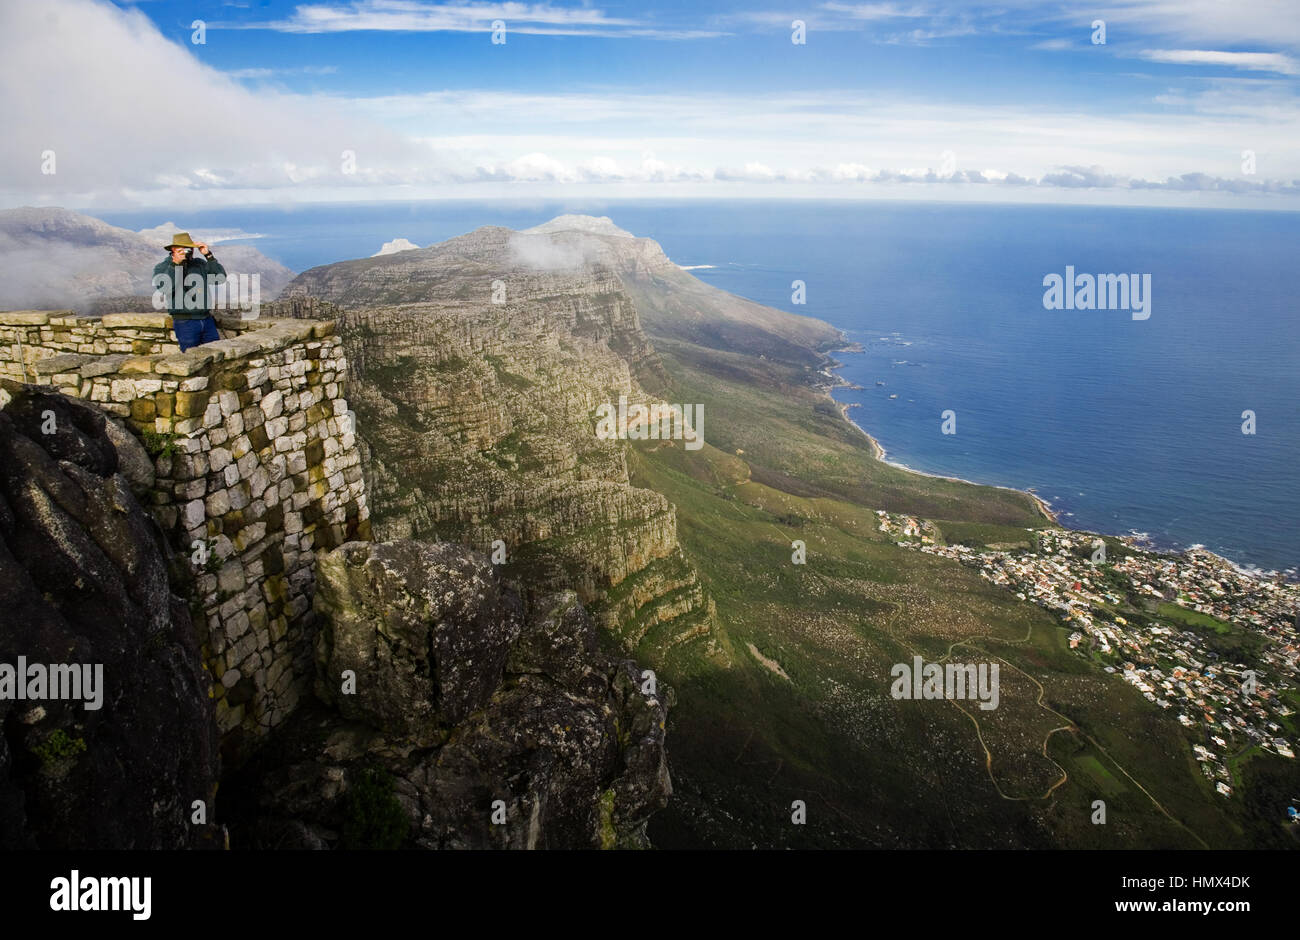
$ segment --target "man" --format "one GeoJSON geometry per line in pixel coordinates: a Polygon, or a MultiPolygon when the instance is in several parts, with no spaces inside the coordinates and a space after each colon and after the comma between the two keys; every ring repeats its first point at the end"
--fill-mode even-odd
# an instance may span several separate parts
{"type": "Polygon", "coordinates": [[[192,241],[189,233],[177,233],[167,247],[171,256],[154,267],[152,282],[154,289],[164,297],[166,306],[172,318],[175,335],[182,351],[220,339],[215,321],[210,312],[210,306],[214,298],[209,296],[208,288],[225,282],[226,271],[205,243],[192,241]],[[192,249],[198,249],[207,260],[192,259],[192,249]]]}

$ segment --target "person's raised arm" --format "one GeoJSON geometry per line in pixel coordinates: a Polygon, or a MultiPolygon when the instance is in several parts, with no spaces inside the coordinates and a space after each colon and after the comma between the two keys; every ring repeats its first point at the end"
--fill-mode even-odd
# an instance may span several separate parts
{"type": "Polygon", "coordinates": [[[208,275],[220,275],[223,279],[226,275],[225,269],[205,243],[200,241],[195,241],[195,246],[202,253],[205,266],[205,273],[208,275]]]}

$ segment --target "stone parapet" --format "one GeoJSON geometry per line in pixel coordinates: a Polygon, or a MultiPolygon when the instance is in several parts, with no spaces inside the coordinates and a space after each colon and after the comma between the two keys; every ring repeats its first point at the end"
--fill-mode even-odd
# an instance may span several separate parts
{"type": "MultiPolygon", "coordinates": [[[[0,312],[0,376],[46,386],[96,404],[135,432],[154,463],[155,480],[147,496],[152,511],[177,550],[190,560],[195,592],[192,606],[202,617],[205,660],[212,676],[217,720],[228,754],[241,753],[244,736],[261,736],[280,724],[310,687],[313,673],[315,552],[372,536],[352,413],[344,396],[349,367],[332,321],[218,318],[224,339],[183,352],[159,338],[170,331],[170,318],[156,314],[113,314],[98,318],[76,317],[60,311],[0,312]],[[102,352],[81,349],[98,342],[102,352]]],[[[0,407],[9,398],[0,388],[0,407]]]]}

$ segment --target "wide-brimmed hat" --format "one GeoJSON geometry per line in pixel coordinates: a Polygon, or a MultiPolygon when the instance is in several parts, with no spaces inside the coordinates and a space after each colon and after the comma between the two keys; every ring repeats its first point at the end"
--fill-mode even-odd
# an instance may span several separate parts
{"type": "Polygon", "coordinates": [[[176,233],[171,242],[165,247],[168,251],[173,247],[197,248],[190,236],[188,232],[176,233]]]}

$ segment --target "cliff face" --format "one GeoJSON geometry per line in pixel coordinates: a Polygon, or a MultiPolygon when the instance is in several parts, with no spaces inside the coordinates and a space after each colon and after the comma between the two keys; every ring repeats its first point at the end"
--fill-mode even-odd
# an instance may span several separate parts
{"type": "Polygon", "coordinates": [[[618,634],[628,651],[647,641],[660,651],[685,642],[701,642],[718,656],[708,599],[677,543],[675,511],[663,496],[630,486],[625,444],[595,437],[597,407],[624,396],[642,402],[663,393],[668,381],[609,254],[547,235],[486,228],[426,249],[330,265],[304,273],[285,292],[299,301],[272,305],[274,315],[335,315],[353,370],[348,396],[357,412],[376,535],[381,538],[435,538],[464,542],[490,553],[494,542],[504,543],[506,573],[536,592],[573,588],[602,625],[618,634]]]}
{"type": "Polygon", "coordinates": [[[139,488],[149,486],[149,460],[126,430],[112,427],[100,410],[53,393],[21,389],[0,416],[0,609],[9,612],[0,635],[0,664],[85,664],[102,667],[98,708],[87,709],[82,700],[18,701],[10,690],[0,702],[0,848],[184,848],[212,844],[208,826],[191,824],[193,801],[203,800],[211,814],[219,761],[210,690],[191,614],[168,570],[177,571],[159,527],[133,496],[128,475],[139,488]]]}
{"type": "Polygon", "coordinates": [[[572,592],[548,596],[527,604],[502,585],[487,558],[460,545],[402,542],[349,543],[321,558],[316,606],[326,625],[318,640],[318,697],[329,709],[306,709],[263,757],[232,784],[236,806],[235,840],[262,847],[376,847],[409,844],[424,848],[605,848],[646,846],[645,823],[672,793],[663,741],[670,690],[640,673],[635,663],[609,660],[596,652],[596,629],[572,592]]]}

